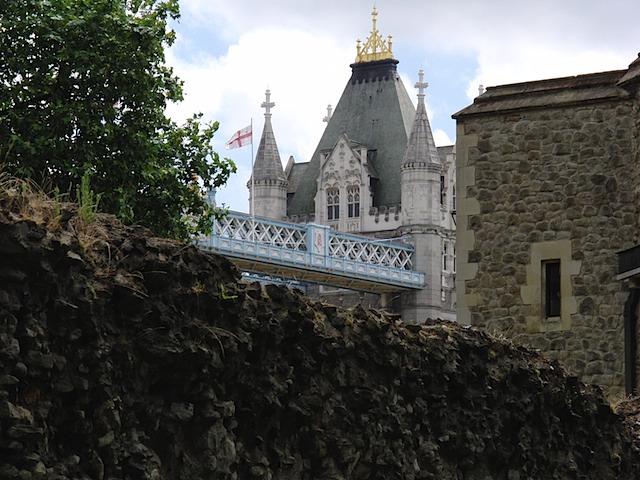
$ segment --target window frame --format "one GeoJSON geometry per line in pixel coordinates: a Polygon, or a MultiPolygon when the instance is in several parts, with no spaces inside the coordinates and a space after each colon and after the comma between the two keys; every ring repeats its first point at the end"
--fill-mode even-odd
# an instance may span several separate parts
{"type": "Polygon", "coordinates": [[[562,301],[561,288],[562,280],[561,267],[561,259],[546,259],[542,261],[541,269],[542,271],[542,292],[543,296],[542,303],[545,318],[555,318],[561,316],[562,301]]]}
{"type": "Polygon", "coordinates": [[[338,221],[340,217],[340,189],[336,187],[326,188],[327,221],[338,221]]]}
{"type": "Polygon", "coordinates": [[[356,185],[351,185],[347,187],[347,214],[348,218],[360,218],[360,187],[356,185]]]}

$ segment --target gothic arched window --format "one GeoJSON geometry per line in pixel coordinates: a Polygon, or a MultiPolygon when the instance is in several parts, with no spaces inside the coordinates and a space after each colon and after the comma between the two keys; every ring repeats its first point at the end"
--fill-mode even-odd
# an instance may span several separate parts
{"type": "Polygon", "coordinates": [[[326,190],[327,206],[327,220],[338,220],[340,216],[340,194],[338,188],[329,188],[326,190]]]}
{"type": "Polygon", "coordinates": [[[360,191],[359,186],[347,186],[347,202],[348,218],[360,217],[360,191]]]}

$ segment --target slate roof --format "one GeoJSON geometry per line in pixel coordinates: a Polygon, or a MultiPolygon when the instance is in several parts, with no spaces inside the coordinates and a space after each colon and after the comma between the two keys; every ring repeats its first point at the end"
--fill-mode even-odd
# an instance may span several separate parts
{"type": "Polygon", "coordinates": [[[402,164],[426,163],[439,164],[441,163],[434,141],[424,101],[424,95],[419,95],[418,107],[417,108],[415,118],[403,159],[402,164]]]}
{"type": "Polygon", "coordinates": [[[297,189],[309,163],[308,162],[300,163],[294,163],[291,157],[290,162],[287,166],[286,174],[289,182],[288,187],[288,193],[294,193],[297,189]]]}
{"type": "Polygon", "coordinates": [[[446,156],[449,154],[455,153],[455,145],[447,145],[445,146],[440,146],[436,147],[438,154],[440,158],[443,162],[446,160],[446,156]]]}
{"type": "Polygon", "coordinates": [[[457,120],[465,117],[479,115],[506,114],[524,109],[543,109],[561,105],[578,104],[603,101],[625,97],[629,94],[618,85],[626,80],[625,76],[632,69],[566,77],[504,85],[487,88],[485,93],[475,98],[474,103],[451,116],[457,120]]]}
{"type": "Polygon", "coordinates": [[[339,136],[344,133],[353,141],[366,145],[368,149],[377,151],[372,159],[373,166],[379,177],[374,195],[374,206],[395,205],[400,204],[400,167],[416,111],[414,106],[397,72],[398,61],[394,59],[383,60],[351,64],[352,74],[335,109],[333,114],[288,206],[288,215],[311,214],[315,212],[314,199],[317,188],[317,179],[320,168],[320,153],[333,147],[339,136]]]}
{"type": "MultiPolygon", "coordinates": [[[[253,168],[253,175],[256,182],[263,181],[277,181],[286,182],[287,180],[283,169],[271,122],[270,115],[265,115],[265,122],[259,146],[257,152],[253,168]]],[[[251,178],[249,184],[254,180],[251,178]]]]}

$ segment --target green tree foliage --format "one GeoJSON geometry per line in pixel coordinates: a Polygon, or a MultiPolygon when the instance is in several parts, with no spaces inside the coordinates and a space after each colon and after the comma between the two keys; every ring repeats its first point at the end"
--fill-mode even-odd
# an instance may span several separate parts
{"type": "Polygon", "coordinates": [[[166,103],[182,101],[182,84],[165,63],[165,48],[173,43],[175,33],[168,28],[168,21],[179,17],[178,0],[1,0],[0,5],[0,160],[10,174],[29,178],[63,192],[74,192],[88,174],[93,191],[100,194],[100,210],[115,214],[127,223],[140,223],[153,229],[157,234],[186,239],[210,228],[213,215],[221,212],[207,204],[205,191],[225,184],[236,165],[212,151],[211,140],[218,127],[217,123],[204,123],[199,113],[180,126],[165,116],[166,103]]]}

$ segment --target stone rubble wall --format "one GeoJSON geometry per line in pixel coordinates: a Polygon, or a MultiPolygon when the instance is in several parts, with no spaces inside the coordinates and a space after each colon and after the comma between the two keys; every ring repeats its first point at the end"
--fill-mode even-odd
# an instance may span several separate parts
{"type": "Polygon", "coordinates": [[[464,153],[466,171],[475,172],[475,179],[464,182],[459,191],[459,196],[477,201],[477,210],[463,219],[465,235],[473,239],[462,261],[478,269],[463,280],[465,298],[470,300],[467,314],[471,324],[537,349],[558,360],[571,372],[585,381],[599,385],[615,396],[624,394],[624,351],[623,311],[628,292],[626,285],[617,280],[617,252],[635,245],[638,237],[638,112],[637,101],[627,98],[608,102],[533,109],[524,108],[516,112],[463,118],[459,125],[460,145],[469,146],[464,153]],[[571,300],[577,306],[566,325],[545,328],[543,319],[531,322],[532,308],[523,302],[522,288],[527,286],[527,268],[532,260],[532,244],[569,239],[571,243],[571,260],[580,265],[580,273],[571,276],[571,300]]]}
{"type": "Polygon", "coordinates": [[[405,325],[398,318],[358,307],[347,310],[317,302],[284,287],[241,283],[236,269],[223,258],[198,252],[196,248],[152,237],[145,230],[121,227],[107,217],[88,225],[66,210],[47,227],[32,219],[15,219],[0,194],[0,477],[4,480],[128,480],[267,479],[306,480],[463,479],[467,480],[573,478],[600,480],[634,479],[640,464],[640,441],[622,417],[612,411],[599,390],[565,374],[559,364],[511,343],[492,339],[486,333],[451,322],[405,325]]]}

